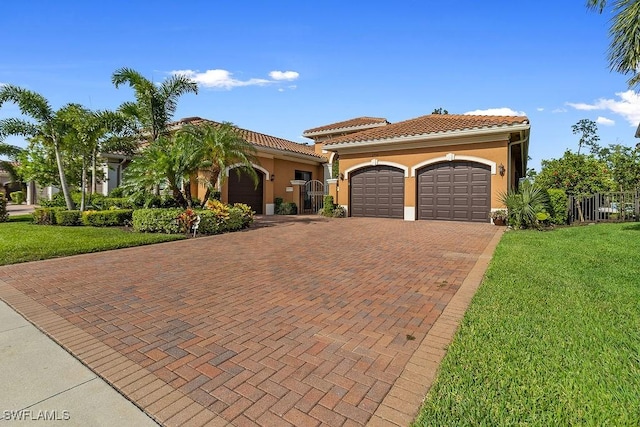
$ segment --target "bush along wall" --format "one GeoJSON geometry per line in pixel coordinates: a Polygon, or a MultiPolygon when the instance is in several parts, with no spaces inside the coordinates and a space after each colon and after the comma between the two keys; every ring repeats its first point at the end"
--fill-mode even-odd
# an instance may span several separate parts
{"type": "Polygon", "coordinates": [[[184,217],[191,217],[193,213],[201,218],[197,231],[200,234],[210,235],[239,230],[248,227],[253,221],[253,212],[249,206],[242,204],[227,205],[216,200],[211,200],[206,203],[206,209],[196,210],[188,210],[189,214],[183,209],[139,209],[134,211],[132,221],[134,231],[143,232],[165,233],[169,234],[190,233],[185,227],[184,217]]]}
{"type": "Polygon", "coordinates": [[[0,222],[4,222],[8,220],[9,215],[7,211],[7,200],[2,193],[1,195],[0,193],[0,222]]]}

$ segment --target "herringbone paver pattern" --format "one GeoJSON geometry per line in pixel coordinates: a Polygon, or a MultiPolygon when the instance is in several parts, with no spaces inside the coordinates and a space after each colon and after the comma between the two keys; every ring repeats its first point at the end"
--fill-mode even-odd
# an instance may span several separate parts
{"type": "MultiPolygon", "coordinates": [[[[500,228],[486,224],[360,219],[333,220],[314,217],[270,219],[245,232],[4,267],[0,267],[0,296],[156,419],[165,425],[297,425],[361,425],[398,419],[392,410],[410,417],[419,409],[414,399],[425,391],[411,393],[411,378],[425,378],[425,369],[434,371],[457,322],[445,320],[444,333],[430,330],[500,228]]],[[[460,317],[466,305],[452,308],[460,317]]]]}

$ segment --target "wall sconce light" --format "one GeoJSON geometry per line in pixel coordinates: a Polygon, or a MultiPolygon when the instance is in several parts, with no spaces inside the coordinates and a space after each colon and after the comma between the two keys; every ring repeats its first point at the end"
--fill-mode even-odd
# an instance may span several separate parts
{"type": "Polygon", "coordinates": [[[344,174],[345,173],[340,173],[339,177],[341,181],[343,181],[345,177],[344,174]]]}
{"type": "Polygon", "coordinates": [[[275,175],[273,174],[271,174],[270,179],[270,181],[274,181],[275,179],[275,175]]]}
{"type": "Polygon", "coordinates": [[[500,175],[503,176],[505,175],[505,166],[501,163],[500,165],[499,163],[498,170],[500,175]]]}

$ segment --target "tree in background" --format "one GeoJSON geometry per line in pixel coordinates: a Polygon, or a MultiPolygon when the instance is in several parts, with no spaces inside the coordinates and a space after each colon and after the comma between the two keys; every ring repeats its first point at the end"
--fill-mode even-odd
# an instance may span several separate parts
{"type": "Polygon", "coordinates": [[[0,157],[0,168],[8,173],[10,177],[13,182],[19,182],[20,178],[19,174],[12,160],[16,160],[22,150],[18,147],[2,142],[2,137],[0,134],[0,156],[4,157],[9,160],[4,160],[0,157]]]}
{"type": "Polygon", "coordinates": [[[59,116],[59,111],[53,110],[48,101],[41,95],[35,92],[12,85],[5,85],[0,88],[0,107],[7,102],[11,102],[17,105],[21,113],[31,119],[31,121],[25,119],[11,118],[0,120],[0,141],[11,134],[26,137],[36,137],[43,143],[51,147],[54,152],[59,178],[60,187],[63,193],[68,210],[75,210],[75,205],[71,196],[65,173],[63,158],[63,137],[66,131],[66,126],[59,116]]]}
{"type": "Polygon", "coordinates": [[[434,109],[431,114],[436,114],[443,115],[449,114],[448,110],[444,109],[441,107],[434,109]]]}
{"type": "Polygon", "coordinates": [[[636,147],[632,148],[618,144],[610,144],[609,146],[600,150],[599,156],[602,161],[605,162],[618,191],[634,191],[638,189],[640,185],[640,150],[636,147]]]}
{"type": "Polygon", "coordinates": [[[582,119],[572,126],[572,130],[573,134],[579,134],[580,136],[577,154],[579,155],[582,147],[589,147],[591,154],[597,154],[600,149],[598,142],[600,139],[597,133],[598,131],[596,122],[588,119],[582,119]]]}

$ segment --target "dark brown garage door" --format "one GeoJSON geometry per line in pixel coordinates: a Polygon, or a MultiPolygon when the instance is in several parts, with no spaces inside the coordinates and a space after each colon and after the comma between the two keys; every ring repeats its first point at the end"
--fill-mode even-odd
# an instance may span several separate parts
{"type": "Polygon", "coordinates": [[[228,183],[228,200],[230,204],[237,203],[243,203],[248,205],[258,214],[263,214],[263,188],[264,174],[256,169],[259,180],[257,187],[250,175],[246,172],[241,172],[239,176],[236,169],[234,169],[229,172],[228,183]]]}
{"type": "Polygon", "coordinates": [[[490,210],[490,183],[491,175],[489,166],[473,162],[448,162],[428,166],[418,171],[417,189],[418,193],[418,219],[488,222],[488,214],[490,210]]]}
{"type": "Polygon", "coordinates": [[[357,217],[371,217],[404,218],[404,172],[400,169],[389,166],[371,166],[352,172],[350,178],[350,215],[357,217]]]}

